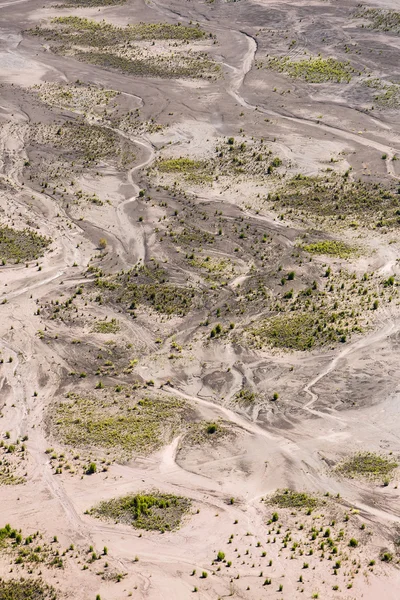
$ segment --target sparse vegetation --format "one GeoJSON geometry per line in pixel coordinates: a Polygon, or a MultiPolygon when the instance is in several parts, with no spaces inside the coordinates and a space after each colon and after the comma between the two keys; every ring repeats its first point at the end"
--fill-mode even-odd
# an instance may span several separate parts
{"type": "Polygon", "coordinates": [[[106,320],[96,322],[92,327],[92,331],[98,333],[109,334],[116,333],[120,330],[120,326],[118,322],[114,317],[110,321],[106,320]]]}
{"type": "Polygon", "coordinates": [[[373,479],[385,477],[391,475],[398,466],[398,463],[393,459],[370,452],[360,452],[342,461],[336,468],[338,472],[348,477],[355,477],[360,476],[373,479]]]}
{"type": "Polygon", "coordinates": [[[156,265],[151,268],[143,266],[128,272],[107,278],[98,278],[95,285],[98,291],[102,293],[107,300],[119,304],[124,303],[133,311],[137,305],[147,305],[157,312],[169,315],[186,315],[192,306],[192,300],[195,295],[195,290],[166,283],[166,273],[156,265]]]}
{"type": "Polygon", "coordinates": [[[348,225],[352,219],[357,219],[360,225],[370,228],[395,227],[399,226],[400,220],[398,212],[400,208],[400,197],[394,190],[377,183],[372,183],[359,181],[349,181],[348,174],[343,176],[309,177],[298,175],[290,180],[274,195],[269,196],[270,203],[285,208],[303,216],[310,220],[318,220],[322,223],[324,219],[334,220],[338,225],[348,225]]]}
{"type": "Polygon", "coordinates": [[[68,0],[60,4],[55,5],[56,8],[64,8],[85,7],[94,7],[113,6],[125,4],[127,0],[68,0]]]}
{"type": "Polygon", "coordinates": [[[32,230],[27,228],[19,230],[4,225],[0,227],[0,261],[4,264],[8,261],[15,263],[26,261],[36,260],[43,255],[44,252],[50,244],[52,240],[40,235],[32,230]]]}
{"type": "Polygon", "coordinates": [[[144,23],[132,24],[125,27],[118,27],[106,21],[99,22],[75,16],[55,17],[51,22],[51,27],[37,27],[29,32],[53,43],[52,50],[64,54],[73,56],[79,60],[123,72],[140,76],[163,77],[216,77],[219,72],[219,66],[207,57],[206,53],[192,50],[175,52],[159,48],[159,53],[152,52],[148,45],[142,45],[146,41],[171,40],[184,44],[190,41],[205,40],[208,36],[200,27],[160,23],[144,23]]]}
{"type": "Polygon", "coordinates": [[[356,11],[355,16],[369,21],[367,27],[381,31],[400,34],[400,12],[394,10],[390,10],[375,8],[363,8],[356,11]]]}

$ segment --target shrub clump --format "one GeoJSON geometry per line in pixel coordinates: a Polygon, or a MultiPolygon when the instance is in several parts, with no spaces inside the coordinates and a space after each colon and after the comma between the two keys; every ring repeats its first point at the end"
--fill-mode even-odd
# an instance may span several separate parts
{"type": "Polygon", "coordinates": [[[146,493],[136,494],[131,494],[123,497],[101,502],[98,506],[91,509],[90,514],[102,518],[113,520],[119,523],[123,523],[131,525],[136,528],[149,530],[168,531],[178,528],[181,522],[183,516],[190,508],[191,502],[188,498],[155,492],[151,494],[146,493]]]}

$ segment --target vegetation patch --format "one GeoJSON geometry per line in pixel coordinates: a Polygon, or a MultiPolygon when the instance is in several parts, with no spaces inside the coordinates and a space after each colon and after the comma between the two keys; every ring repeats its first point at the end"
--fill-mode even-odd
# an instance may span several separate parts
{"type": "Polygon", "coordinates": [[[322,255],[326,255],[334,257],[344,258],[349,258],[357,253],[357,249],[343,242],[335,240],[324,240],[322,241],[302,245],[302,249],[311,254],[322,255]]]}
{"type": "Polygon", "coordinates": [[[400,12],[393,10],[389,10],[373,8],[365,8],[357,11],[355,14],[356,17],[366,19],[371,22],[366,26],[372,29],[399,34],[400,34],[400,12]]]}
{"type": "Polygon", "coordinates": [[[234,435],[232,430],[227,423],[219,422],[210,422],[202,421],[198,423],[194,423],[189,426],[187,434],[185,435],[182,447],[201,445],[218,444],[220,443],[222,439],[229,437],[234,435]]]}
{"type": "Polygon", "coordinates": [[[75,16],[53,18],[49,27],[38,27],[28,32],[57,44],[52,50],[68,56],[73,56],[79,60],[139,76],[166,77],[212,77],[218,75],[221,68],[203,52],[196,52],[186,48],[185,44],[206,38],[207,34],[198,26],[175,25],[166,23],[142,23],[119,27],[105,21],[99,22],[75,16]],[[157,41],[170,41],[170,50],[163,47],[156,51],[151,45],[157,41]],[[134,43],[141,44],[140,48],[134,43]],[[178,49],[179,43],[182,47],[178,49]]]}
{"type": "Polygon", "coordinates": [[[322,83],[332,81],[338,83],[344,82],[349,83],[354,73],[356,72],[348,61],[343,62],[333,58],[311,57],[300,60],[294,60],[287,56],[282,57],[274,57],[269,59],[266,66],[270,69],[286,74],[293,78],[302,79],[310,83],[322,83]]]}
{"type": "Polygon", "coordinates": [[[400,108],[400,86],[395,83],[387,83],[377,78],[368,79],[363,82],[366,86],[378,92],[374,97],[374,104],[379,107],[391,109],[396,109],[400,108]]]}
{"type": "Polygon", "coordinates": [[[50,418],[51,428],[58,440],[69,446],[85,448],[95,447],[100,449],[113,451],[118,456],[129,456],[133,453],[143,455],[154,451],[170,441],[175,433],[184,426],[186,404],[182,400],[170,397],[143,395],[136,399],[112,393],[105,390],[101,397],[87,396],[83,397],[72,393],[67,394],[67,399],[53,409],[50,418]]]}
{"type": "Polygon", "coordinates": [[[29,133],[30,143],[42,146],[47,146],[62,152],[63,157],[70,169],[70,162],[80,162],[83,168],[93,167],[103,161],[115,161],[121,169],[129,166],[135,161],[134,145],[127,140],[108,128],[96,125],[90,125],[80,120],[75,121],[67,121],[60,126],[54,125],[32,125],[29,133]]]}
{"type": "Polygon", "coordinates": [[[251,321],[242,328],[234,327],[231,336],[237,343],[242,343],[243,337],[249,345],[258,348],[266,346],[291,350],[308,350],[312,348],[346,342],[354,333],[360,333],[373,324],[375,314],[381,303],[390,303],[399,294],[398,285],[394,276],[383,279],[379,274],[365,273],[359,277],[354,273],[347,272],[342,268],[335,273],[330,266],[323,265],[323,269],[314,281],[308,280],[299,281],[295,271],[282,272],[280,267],[274,275],[280,278],[280,284],[259,275],[246,279],[238,295],[237,314],[245,311],[257,314],[257,318],[251,321]]]}
{"type": "Polygon", "coordinates": [[[393,190],[376,183],[357,181],[350,181],[347,173],[343,176],[309,177],[300,174],[291,179],[275,194],[268,195],[268,200],[275,205],[286,208],[309,219],[314,219],[314,216],[333,219],[339,223],[352,219],[356,219],[366,227],[398,227],[400,223],[400,195],[393,190]]]}
{"type": "Polygon", "coordinates": [[[231,137],[220,141],[216,146],[214,156],[210,159],[196,159],[187,157],[165,158],[158,161],[154,164],[153,172],[164,174],[179,175],[189,182],[196,184],[209,184],[221,177],[234,177],[249,176],[261,179],[271,175],[274,171],[282,165],[282,160],[269,149],[263,140],[253,140],[239,141],[231,137]]]}
{"type": "Polygon", "coordinates": [[[100,66],[107,69],[116,70],[134,76],[162,78],[200,78],[209,75],[211,76],[219,73],[219,66],[207,59],[203,53],[194,57],[180,56],[175,61],[172,57],[169,61],[157,57],[141,58],[133,58],[121,56],[111,52],[98,52],[91,51],[87,52],[78,52],[73,55],[80,61],[100,66]]]}
{"type": "Polygon", "coordinates": [[[68,41],[70,34],[78,37],[80,45],[103,46],[112,43],[118,43],[142,40],[200,40],[208,36],[199,26],[187,26],[179,24],[157,23],[146,23],[130,24],[125,27],[119,27],[105,21],[95,21],[83,17],[71,16],[57,17],[52,20],[52,24],[62,27],[54,31],[53,36],[57,39],[61,38],[64,41],[68,41]]]}
{"type": "Polygon", "coordinates": [[[104,334],[116,333],[120,331],[120,326],[117,320],[113,318],[111,321],[103,320],[104,321],[99,321],[94,324],[92,328],[92,331],[96,333],[106,333],[104,334]]]}
{"type": "Polygon", "coordinates": [[[251,343],[256,347],[261,348],[266,345],[276,348],[301,351],[308,350],[316,346],[321,346],[331,342],[345,341],[348,331],[348,327],[341,327],[335,318],[332,323],[331,315],[327,312],[321,310],[316,312],[304,313],[299,312],[273,316],[260,322],[257,326],[250,329],[249,331],[251,343]]]}
{"type": "Polygon", "coordinates": [[[22,261],[36,260],[43,255],[43,253],[53,240],[44,237],[29,229],[18,230],[5,226],[0,226],[0,261],[4,264],[8,261],[18,263],[22,261]]]}
{"type": "Polygon", "coordinates": [[[139,529],[163,531],[170,531],[178,528],[181,522],[182,518],[189,510],[192,503],[188,498],[155,492],[151,494],[145,493],[128,495],[123,497],[101,502],[98,506],[91,509],[90,514],[102,518],[120,523],[128,524],[139,529]]]}
{"type": "Polygon", "coordinates": [[[194,160],[187,157],[181,157],[177,158],[169,158],[160,160],[155,164],[155,168],[161,173],[181,174],[187,181],[200,184],[212,182],[212,176],[210,172],[210,166],[207,160],[194,160]]]}
{"type": "Polygon", "coordinates": [[[367,478],[376,479],[383,477],[390,477],[395,469],[398,467],[398,463],[393,459],[370,452],[360,452],[346,459],[337,466],[336,470],[343,475],[351,478],[359,476],[367,478]]]}
{"type": "Polygon", "coordinates": [[[81,83],[77,81],[73,84],[64,85],[57,83],[44,83],[35,85],[32,89],[38,93],[42,101],[51,106],[68,109],[72,111],[83,112],[91,112],[103,110],[110,107],[110,102],[120,94],[117,91],[100,88],[94,85],[81,83]]]}
{"type": "Polygon", "coordinates": [[[235,394],[235,398],[238,402],[249,405],[253,404],[256,400],[258,395],[254,392],[247,388],[242,388],[240,391],[235,394]]]}
{"type": "Polygon", "coordinates": [[[187,314],[191,307],[195,293],[194,289],[174,285],[165,281],[166,275],[162,269],[156,265],[151,268],[144,266],[135,268],[128,272],[121,273],[109,278],[98,277],[95,285],[98,292],[102,295],[96,297],[97,301],[105,301],[126,304],[134,317],[134,312],[138,305],[145,305],[162,314],[183,316],[187,314]]]}
{"type": "Polygon", "coordinates": [[[0,462],[0,485],[17,485],[25,483],[25,478],[20,475],[17,475],[14,463],[10,462],[7,458],[3,458],[0,462]]]}
{"type": "Polygon", "coordinates": [[[0,600],[56,600],[57,596],[54,588],[50,587],[40,579],[22,579],[18,580],[14,579],[8,580],[0,579],[0,600]]]}
{"type": "Polygon", "coordinates": [[[319,505],[320,501],[318,499],[303,492],[298,492],[288,489],[283,490],[278,490],[266,501],[270,504],[275,505],[281,508],[314,508],[319,505]]]}
{"type": "Polygon", "coordinates": [[[54,8],[64,8],[85,7],[96,7],[111,6],[115,6],[125,4],[127,0],[69,0],[62,4],[56,4],[54,8]]]}

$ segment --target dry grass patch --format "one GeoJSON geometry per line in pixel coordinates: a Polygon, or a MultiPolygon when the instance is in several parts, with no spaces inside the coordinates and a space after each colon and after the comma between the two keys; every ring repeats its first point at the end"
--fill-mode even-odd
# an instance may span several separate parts
{"type": "Polygon", "coordinates": [[[98,7],[115,6],[125,4],[127,0],[67,0],[67,2],[60,4],[56,4],[53,8],[76,8],[80,7],[84,8],[88,7],[90,8],[94,7],[98,7]]]}
{"type": "Polygon", "coordinates": [[[10,580],[0,579],[0,600],[56,600],[57,595],[54,589],[46,584],[40,579],[8,579],[10,580]]]}

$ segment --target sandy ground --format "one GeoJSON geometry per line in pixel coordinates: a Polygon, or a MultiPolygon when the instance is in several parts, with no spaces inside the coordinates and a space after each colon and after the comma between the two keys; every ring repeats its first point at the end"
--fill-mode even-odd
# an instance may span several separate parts
{"type": "MultiPolygon", "coordinates": [[[[344,457],[363,450],[400,456],[398,363],[400,320],[397,301],[382,305],[370,327],[341,345],[305,352],[254,350],[229,342],[204,343],[199,322],[211,312],[202,308],[194,319],[166,318],[139,308],[135,320],[116,306],[80,305],[81,322],[50,320],[49,303],[71,296],[81,284],[89,286],[94,277],[86,271],[89,264],[99,264],[109,274],[157,259],[171,269],[172,279],[197,284],[201,277],[182,266],[180,254],[158,244],[155,228],[177,199],[171,191],[153,184],[150,201],[144,202],[139,191],[148,186],[147,171],[159,157],[206,157],[223,136],[264,137],[285,163],[287,172],[317,175],[338,157],[338,173],[352,168],[354,180],[362,176],[397,186],[400,170],[393,157],[400,152],[399,110],[366,110],[369,100],[358,88],[339,90],[336,85],[313,86],[255,66],[270,50],[268,35],[260,30],[275,31],[279,39],[297,37],[308,51],[316,52],[324,35],[332,53],[343,53],[344,43],[355,44],[363,51],[350,57],[376,73],[391,72],[397,80],[400,37],[357,28],[351,18],[356,2],[247,2],[137,1],[109,7],[55,9],[51,1],[19,0],[0,3],[0,167],[1,171],[0,222],[20,229],[33,224],[53,242],[40,261],[0,266],[1,337],[0,393],[2,439],[28,436],[25,484],[0,487],[2,521],[27,533],[40,530],[48,541],[56,534],[63,548],[74,543],[79,558],[70,560],[64,569],[43,569],[43,577],[66,598],[118,600],[129,596],[151,600],[172,599],[205,598],[333,598],[374,600],[382,594],[388,600],[399,598],[400,576],[396,546],[400,510],[397,472],[389,484],[340,477],[331,467],[344,457]],[[184,399],[200,420],[227,422],[235,434],[216,446],[186,445],[182,432],[153,454],[111,464],[108,471],[89,476],[54,474],[46,448],[64,448],[48,429],[48,410],[70,390],[93,390],[96,380],[88,350],[104,346],[104,337],[91,331],[88,322],[93,316],[117,318],[122,326],[116,341],[131,344],[140,360],[133,375],[105,375],[107,386],[153,380],[165,396],[184,399]],[[28,176],[23,164],[37,152],[49,168],[59,151],[28,144],[24,131],[33,123],[61,123],[78,115],[66,109],[51,109],[40,102],[31,87],[46,82],[69,84],[78,80],[123,93],[126,111],[140,109],[144,122],[153,119],[162,126],[159,131],[125,131],[110,122],[107,126],[135,147],[135,162],[126,169],[104,160],[101,180],[92,172],[76,176],[82,191],[99,194],[104,205],[70,205],[28,176]],[[141,21],[197,22],[219,40],[207,50],[221,68],[221,77],[215,81],[138,78],[58,55],[25,31],[56,15],[70,14],[108,20],[120,26],[141,21]],[[261,500],[281,487],[341,498],[332,510],[342,522],[346,511],[353,510],[345,536],[357,535],[363,522],[370,533],[337,576],[317,552],[307,559],[311,568],[302,569],[304,555],[291,561],[280,543],[269,545],[271,509],[261,500]],[[189,497],[194,504],[177,532],[141,532],[126,525],[102,522],[84,513],[98,502],[128,493],[154,489],[189,497]],[[82,558],[91,545],[99,552],[107,545],[110,569],[124,575],[120,582],[97,575],[97,565],[82,571],[82,558]],[[246,386],[256,391],[261,399],[250,407],[235,402],[236,394],[246,386]],[[184,347],[180,360],[169,360],[167,348],[172,339],[184,347]],[[88,378],[72,381],[67,373],[87,364],[88,378]],[[371,58],[365,50],[373,39],[385,55],[371,58]],[[232,566],[212,564],[219,549],[225,552],[232,566]],[[107,256],[97,263],[99,238],[107,239],[107,256]],[[382,548],[394,553],[391,564],[379,560],[382,548]],[[226,544],[233,532],[235,553],[226,544]],[[273,392],[279,392],[279,402],[270,402],[273,392]],[[83,343],[78,347],[70,343],[78,337],[83,343]]],[[[222,208],[228,220],[243,219],[273,236],[277,246],[274,268],[291,254],[302,231],[312,229],[293,216],[281,220],[257,199],[271,190],[270,183],[243,181],[189,189],[186,194],[209,215],[222,208]]],[[[360,242],[368,250],[351,265],[356,274],[371,270],[383,277],[395,276],[399,250],[397,230],[387,232],[341,230],[344,240],[360,242]]],[[[237,261],[227,289],[236,289],[250,277],[251,260],[238,260],[227,250],[228,260],[237,261]]],[[[283,531],[297,527],[300,514],[279,510],[283,531]]],[[[0,558],[2,576],[9,577],[9,556],[0,558]]],[[[342,261],[320,257],[316,264],[342,266],[342,261]]],[[[385,8],[399,8],[394,0],[374,3],[385,8]]],[[[28,570],[15,565],[12,576],[25,576],[28,570]]],[[[329,508],[320,517],[323,528],[329,525],[329,508]]]]}

